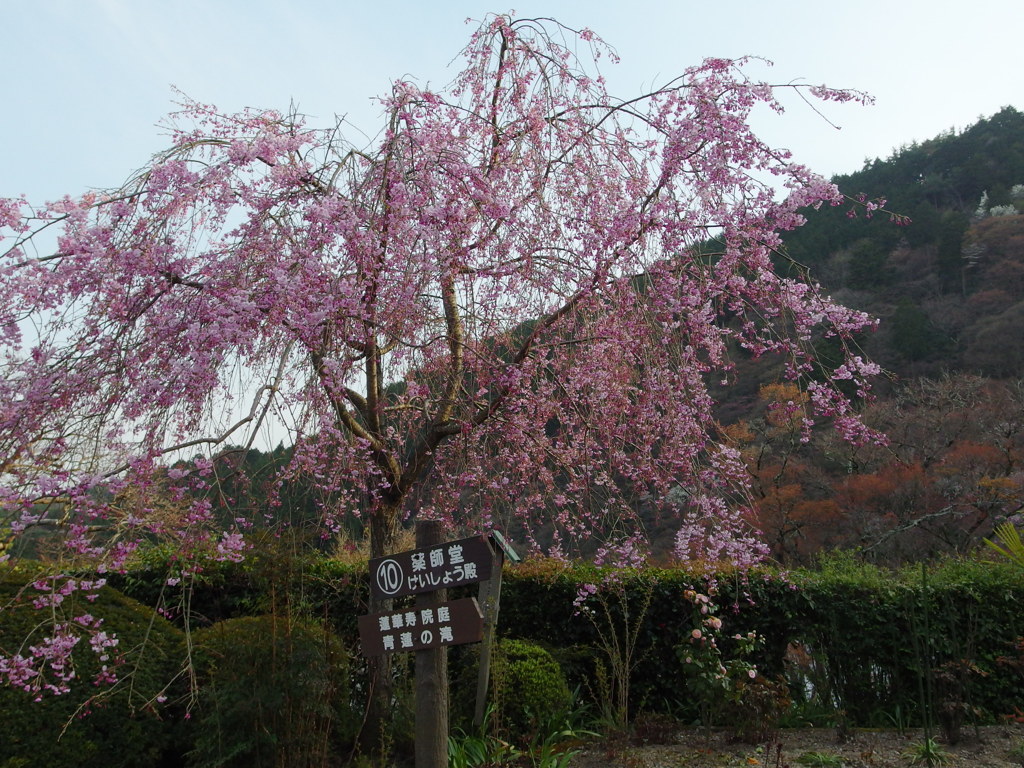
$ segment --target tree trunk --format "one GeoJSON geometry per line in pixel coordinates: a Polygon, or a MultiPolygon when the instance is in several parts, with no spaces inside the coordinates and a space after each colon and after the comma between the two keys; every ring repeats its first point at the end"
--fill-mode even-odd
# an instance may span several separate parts
{"type": "Polygon", "coordinates": [[[385,503],[372,513],[369,520],[370,531],[370,558],[377,558],[394,552],[396,548],[401,516],[401,503],[385,503]]]}
{"type": "MultiPolygon", "coordinates": [[[[366,716],[358,739],[361,753],[372,756],[385,756],[391,744],[390,731],[392,719],[394,680],[392,658],[390,654],[367,658],[368,683],[366,716]]],[[[370,517],[370,557],[375,558],[393,553],[397,543],[401,506],[397,504],[382,504],[370,517]]],[[[370,614],[389,611],[393,605],[393,599],[379,599],[371,591],[368,607],[370,614]]]]}

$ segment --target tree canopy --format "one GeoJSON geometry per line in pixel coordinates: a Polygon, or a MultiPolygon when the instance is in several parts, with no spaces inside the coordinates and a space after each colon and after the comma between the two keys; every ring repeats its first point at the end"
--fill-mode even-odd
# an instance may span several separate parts
{"type": "Polygon", "coordinates": [[[639,509],[678,519],[677,554],[748,562],[760,546],[746,519],[744,471],[738,452],[716,426],[709,386],[729,382],[735,356],[778,355],[803,397],[791,403],[804,429],[824,418],[852,442],[874,439],[850,406],[876,371],[850,341],[871,319],[834,303],[802,274],[779,275],[780,233],[802,224],[801,208],[844,202],[834,186],[759,139],[748,125],[752,110],[763,105],[782,111],[775,92],[784,87],[824,101],[866,101],[859,92],[751,80],[744,60],[709,59],[650,92],[622,99],[607,93],[596,62],[614,54],[589,30],[572,31],[548,20],[494,16],[469,39],[462,72],[442,91],[399,80],[381,101],[383,128],[370,142],[352,143],[343,123],[318,130],[296,114],[254,110],[232,115],[187,99],[168,121],[172,142],[120,188],[33,206],[24,200],[0,201],[5,244],[0,259],[0,501],[16,533],[55,519],[47,503],[58,503],[66,551],[116,568],[142,536],[170,536],[182,550],[204,546],[224,557],[238,556],[249,521],[240,517],[228,531],[211,526],[207,459],[172,468],[174,458],[228,445],[253,446],[263,430],[293,446],[285,472],[306,474],[321,489],[327,529],[350,514],[369,521],[376,555],[389,551],[400,519],[411,512],[475,530],[508,525],[557,553],[595,535],[620,540],[639,536],[639,509]],[[826,367],[816,362],[811,341],[825,338],[835,358],[826,367]]]}

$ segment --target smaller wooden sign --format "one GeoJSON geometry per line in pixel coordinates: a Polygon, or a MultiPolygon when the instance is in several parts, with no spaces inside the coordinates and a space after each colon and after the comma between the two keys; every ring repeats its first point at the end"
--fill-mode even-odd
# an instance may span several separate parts
{"type": "Polygon", "coordinates": [[[483,633],[483,616],[476,598],[465,598],[439,604],[432,607],[410,608],[358,617],[362,655],[367,657],[402,651],[412,651],[477,642],[481,640],[483,633]]]}

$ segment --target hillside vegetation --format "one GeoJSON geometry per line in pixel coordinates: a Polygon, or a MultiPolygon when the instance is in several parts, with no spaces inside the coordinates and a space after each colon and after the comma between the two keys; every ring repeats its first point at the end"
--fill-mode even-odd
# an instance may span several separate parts
{"type": "Polygon", "coordinates": [[[888,209],[910,218],[907,226],[895,226],[882,214],[867,222],[841,207],[810,212],[807,224],[786,238],[789,256],[807,266],[828,291],[852,306],[869,311],[882,320],[879,333],[864,342],[874,359],[902,378],[954,370],[998,378],[1020,376],[1024,366],[1021,325],[1024,314],[1024,180],[1024,114],[1009,106],[959,133],[947,133],[922,143],[903,147],[886,160],[867,162],[861,171],[833,179],[850,197],[886,198],[888,209]]]}
{"type": "MultiPolygon", "coordinates": [[[[807,225],[788,235],[782,269],[807,269],[838,301],[879,318],[878,330],[859,339],[866,354],[882,366],[886,375],[877,400],[867,406],[870,423],[891,435],[888,448],[851,449],[822,434],[801,443],[798,415],[801,394],[780,379],[769,362],[749,361],[754,381],[742,399],[725,404],[721,418],[746,453],[758,496],[758,525],[765,531],[775,558],[803,562],[821,547],[853,547],[881,561],[903,561],[942,552],[971,550],[1000,520],[1018,520],[1024,501],[1024,332],[1024,113],[1009,106],[959,133],[952,132],[896,150],[888,159],[868,161],[860,171],[833,179],[853,199],[886,198],[886,209],[909,219],[905,222],[880,213],[867,220],[851,206],[809,211],[807,225]]],[[[819,346],[823,358],[831,355],[827,341],[819,346]]]]}

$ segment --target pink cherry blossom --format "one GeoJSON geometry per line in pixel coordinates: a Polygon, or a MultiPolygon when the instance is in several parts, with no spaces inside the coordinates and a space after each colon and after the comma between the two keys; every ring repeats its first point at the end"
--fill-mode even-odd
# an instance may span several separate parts
{"type": "MultiPolygon", "coordinates": [[[[773,356],[809,395],[804,425],[825,419],[854,443],[882,439],[863,425],[835,380],[850,380],[865,397],[877,368],[854,354],[853,334],[873,326],[871,318],[837,305],[811,281],[780,276],[772,267],[784,232],[803,223],[802,208],[842,202],[838,189],[753,133],[749,116],[763,106],[781,112],[780,88],[831,102],[866,101],[860,92],[754,81],[745,71],[747,60],[709,59],[644,95],[609,95],[596,63],[612,51],[588,29],[578,35],[549,22],[493,15],[472,35],[453,85],[436,92],[402,80],[379,100],[384,119],[376,139],[346,138],[344,125],[313,127],[298,116],[254,109],[232,114],[186,99],[167,123],[171,143],[118,189],[33,206],[23,200],[0,200],[0,506],[17,534],[41,525],[64,532],[67,560],[119,571],[137,542],[152,535],[174,543],[184,578],[206,558],[235,559],[244,555],[243,530],[267,520],[236,520],[229,531],[216,530],[210,497],[217,480],[212,454],[228,445],[249,446],[267,431],[295,449],[278,483],[302,477],[320,491],[325,532],[352,515],[368,522],[375,556],[393,549],[398,525],[413,514],[463,529],[516,528],[531,547],[566,556],[596,537],[609,564],[641,564],[644,518],[677,520],[676,556],[750,564],[766,552],[748,523],[744,463],[717,429],[708,382],[731,378],[734,356],[773,356]],[[847,355],[830,378],[811,377],[815,336],[837,338],[847,355]]],[[[11,657],[3,674],[24,683],[29,669],[11,657]]],[[[40,597],[51,606],[64,595],[52,587],[40,597]]]]}

